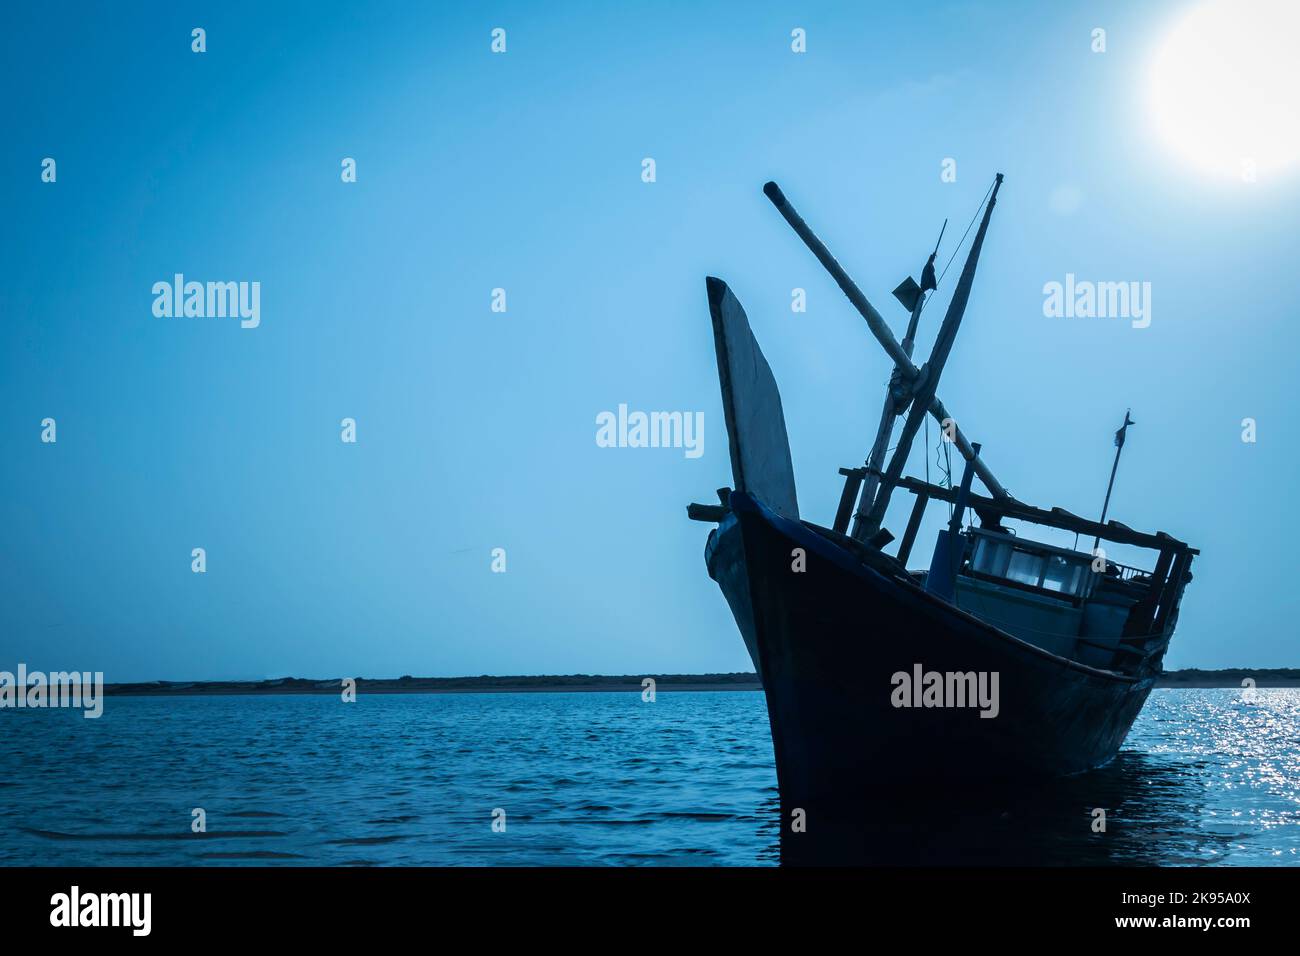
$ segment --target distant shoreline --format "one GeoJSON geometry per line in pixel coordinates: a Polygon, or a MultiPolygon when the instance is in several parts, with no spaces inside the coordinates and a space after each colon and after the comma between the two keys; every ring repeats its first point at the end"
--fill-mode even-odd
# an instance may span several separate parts
{"type": "MultiPolygon", "coordinates": [[[[725,674],[617,676],[589,675],[491,676],[440,678],[405,677],[393,679],[356,678],[357,694],[424,694],[469,693],[643,692],[642,680],[653,678],[656,691],[675,692],[760,691],[762,687],[755,673],[729,673],[725,674]]],[[[333,695],[341,693],[342,679],[285,678],[259,681],[169,681],[105,684],[104,696],[166,696],[333,695]]],[[[1272,669],[1185,670],[1165,672],[1157,682],[1157,688],[1242,688],[1244,679],[1253,679],[1257,688],[1300,688],[1300,668],[1272,669]]]]}
{"type": "Polygon", "coordinates": [[[1157,681],[1157,687],[1221,688],[1242,689],[1244,680],[1252,680],[1257,688],[1300,688],[1300,668],[1286,668],[1260,669],[1238,668],[1211,670],[1192,669],[1165,671],[1157,681]]]}
{"type": "MultiPolygon", "coordinates": [[[[757,691],[762,689],[755,673],[727,673],[729,674],[616,676],[592,675],[492,676],[441,678],[404,677],[393,679],[356,678],[357,694],[426,694],[471,693],[643,692],[643,680],[653,678],[656,691],[757,691]]],[[[338,695],[342,688],[342,678],[324,679],[283,678],[263,681],[235,681],[160,682],[105,684],[104,696],[338,695]]]]}

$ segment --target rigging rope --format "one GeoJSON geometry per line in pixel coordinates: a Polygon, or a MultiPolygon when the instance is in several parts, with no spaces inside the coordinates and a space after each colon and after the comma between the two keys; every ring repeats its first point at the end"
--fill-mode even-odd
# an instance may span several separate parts
{"type": "MultiPolygon", "coordinates": [[[[993,184],[991,184],[985,196],[977,208],[971,220],[940,275],[936,281],[936,291],[964,243],[969,233],[979,216],[993,189],[993,184]]],[[[922,304],[921,309],[917,316],[923,313],[929,302],[934,297],[932,293],[922,304]]]]}
{"type": "MultiPolygon", "coordinates": [[[[938,443],[935,450],[935,456],[936,466],[943,472],[943,486],[951,490],[952,486],[951,461],[951,442],[946,441],[942,428],[939,434],[938,443]],[[944,460],[940,462],[940,451],[942,451],[944,460]]],[[[950,518],[955,508],[955,503],[949,502],[950,518]]]]}

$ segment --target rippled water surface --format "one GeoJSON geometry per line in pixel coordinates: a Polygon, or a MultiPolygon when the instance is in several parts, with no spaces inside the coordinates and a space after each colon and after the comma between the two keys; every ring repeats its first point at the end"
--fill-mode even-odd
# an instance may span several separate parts
{"type": "MultiPolygon", "coordinates": [[[[759,692],[672,693],[645,704],[636,693],[371,695],[348,705],[324,696],[109,698],[102,719],[85,721],[77,711],[0,711],[0,863],[83,864],[688,865],[768,865],[780,862],[776,781],[763,696],[759,692]],[[194,808],[206,811],[207,834],[191,833],[194,808]],[[493,810],[504,810],[506,832],[493,832],[493,810]]],[[[1118,759],[1101,771],[1027,791],[977,800],[960,795],[940,806],[863,808],[874,862],[995,862],[1061,864],[1300,864],[1300,690],[1262,690],[1251,704],[1231,690],[1154,691],[1118,759]],[[1093,833],[1093,808],[1107,810],[1106,833],[1093,833]]]]}

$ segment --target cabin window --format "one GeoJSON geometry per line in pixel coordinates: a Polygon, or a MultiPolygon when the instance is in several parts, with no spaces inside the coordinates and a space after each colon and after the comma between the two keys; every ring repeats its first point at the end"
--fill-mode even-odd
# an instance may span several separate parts
{"type": "Polygon", "coordinates": [[[1013,552],[1005,577],[1012,581],[1033,586],[1038,586],[1043,576],[1044,566],[1044,557],[1018,550],[1013,552]]]}
{"type": "Polygon", "coordinates": [[[978,573],[998,577],[1005,577],[1012,552],[1011,542],[993,540],[989,538],[982,537],[977,540],[972,563],[972,569],[978,573]]]}
{"type": "Polygon", "coordinates": [[[1054,555],[1048,557],[1042,583],[1044,589],[1070,595],[1076,595],[1080,593],[1083,578],[1084,566],[1077,562],[1072,562],[1061,556],[1054,555]]]}
{"type": "Polygon", "coordinates": [[[1067,555],[1037,553],[1017,548],[1015,540],[981,535],[974,542],[970,568],[973,573],[1001,579],[1073,597],[1084,597],[1090,589],[1091,579],[1087,562],[1082,558],[1076,560],[1067,555]]]}

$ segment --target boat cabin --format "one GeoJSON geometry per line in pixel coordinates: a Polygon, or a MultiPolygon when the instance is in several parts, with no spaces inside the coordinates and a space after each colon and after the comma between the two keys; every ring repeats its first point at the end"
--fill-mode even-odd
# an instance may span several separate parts
{"type": "Polygon", "coordinates": [[[968,533],[969,558],[965,570],[970,577],[983,581],[1079,602],[1089,597],[1094,583],[1093,558],[1089,555],[1018,538],[1007,532],[972,528],[968,533]]]}
{"type": "Polygon", "coordinates": [[[958,505],[951,528],[941,531],[929,570],[909,572],[914,580],[969,614],[1013,636],[1062,657],[1099,668],[1134,674],[1157,673],[1175,624],[1183,590],[1191,578],[1190,563],[1197,550],[1165,534],[1147,535],[1112,520],[1104,525],[1056,508],[1045,512],[1012,499],[996,500],[968,493],[964,502],[960,491],[907,478],[900,484],[918,496],[896,560],[907,562],[924,507],[932,497],[958,505]],[[1005,517],[1155,550],[1159,554],[1152,571],[1115,563],[1099,551],[1096,555],[1031,540],[1002,526],[1005,517]],[[981,518],[981,524],[954,532],[966,504],[981,518]]]}

